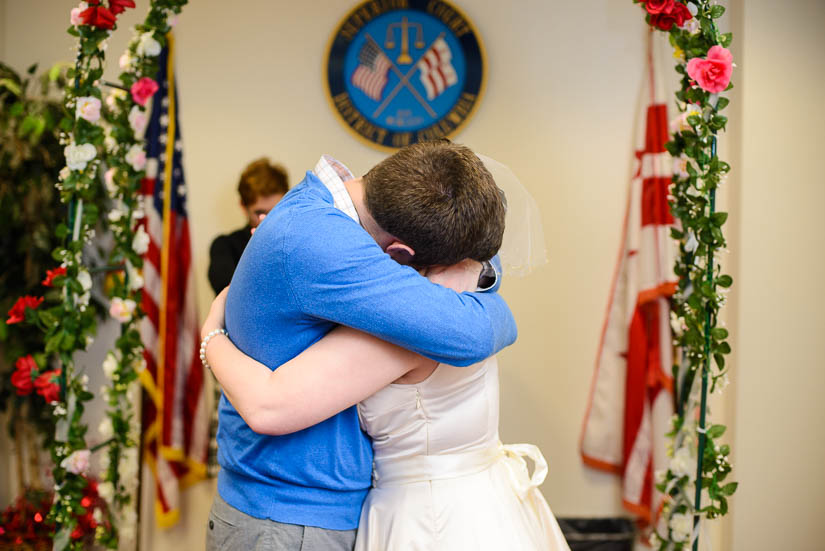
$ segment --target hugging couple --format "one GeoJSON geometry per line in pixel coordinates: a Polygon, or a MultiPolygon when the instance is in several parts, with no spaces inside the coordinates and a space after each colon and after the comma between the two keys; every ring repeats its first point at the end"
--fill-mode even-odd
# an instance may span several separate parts
{"type": "Polygon", "coordinates": [[[497,352],[517,339],[512,312],[497,292],[502,271],[496,254],[503,241],[506,200],[484,162],[469,149],[445,140],[412,145],[383,160],[360,179],[328,155],[264,218],[246,248],[229,287],[218,295],[203,327],[202,357],[222,386],[218,436],[219,484],[207,525],[207,550],[344,551],[569,550],[563,536],[539,488],[548,467],[535,445],[502,445],[498,435],[499,399],[497,352]],[[531,477],[524,457],[536,463],[531,477]]]}

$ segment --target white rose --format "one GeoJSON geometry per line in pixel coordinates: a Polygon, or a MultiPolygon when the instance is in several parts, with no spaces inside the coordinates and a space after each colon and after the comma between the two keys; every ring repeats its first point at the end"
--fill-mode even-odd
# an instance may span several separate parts
{"type": "Polygon", "coordinates": [[[103,371],[107,378],[111,379],[114,373],[117,369],[119,364],[115,356],[111,353],[108,353],[102,365],[103,371]]]}
{"type": "Polygon", "coordinates": [[[118,531],[119,541],[124,542],[130,542],[134,541],[136,534],[137,516],[133,509],[122,512],[121,520],[118,524],[118,531]]]}
{"type": "Polygon", "coordinates": [[[144,285],[144,281],[140,272],[140,270],[136,269],[131,263],[127,261],[126,267],[130,290],[136,290],[141,289],[144,285]]]}
{"type": "Polygon", "coordinates": [[[114,179],[116,172],[116,168],[112,167],[107,170],[104,174],[104,182],[107,192],[111,196],[115,196],[117,193],[117,188],[114,179]]]}
{"type": "Polygon", "coordinates": [[[89,291],[92,287],[92,280],[90,275],[88,271],[84,270],[79,270],[77,277],[78,282],[80,283],[83,290],[85,292],[89,291]]]}
{"type": "Polygon", "coordinates": [[[135,52],[140,56],[148,56],[153,57],[159,55],[161,51],[161,46],[159,42],[154,39],[154,33],[150,32],[146,32],[141,35],[135,52]]]}
{"type": "Polygon", "coordinates": [[[128,97],[126,91],[118,88],[115,89],[113,89],[107,97],[106,100],[107,105],[113,110],[116,106],[116,100],[121,99],[128,97]]]}
{"type": "Polygon", "coordinates": [[[87,292],[77,297],[77,304],[82,307],[84,307],[88,305],[90,300],[90,292],[87,292]]]}
{"type": "Polygon", "coordinates": [[[108,503],[110,503],[114,495],[114,485],[110,482],[106,481],[98,484],[98,494],[108,503]]]}
{"type": "Polygon", "coordinates": [[[133,450],[136,448],[125,448],[119,464],[119,473],[124,485],[129,486],[131,482],[137,482],[138,474],[138,462],[136,453],[129,454],[127,450],[133,450]]]}
{"type": "Polygon", "coordinates": [[[95,146],[89,143],[78,145],[73,143],[64,147],[64,153],[67,163],[68,168],[72,170],[84,170],[86,167],[88,162],[95,158],[97,152],[95,146]]]}
{"type": "Polygon", "coordinates": [[[142,139],[144,135],[148,122],[148,118],[146,114],[139,106],[135,105],[130,111],[128,116],[128,120],[133,131],[136,139],[142,139]]]}
{"type": "Polygon", "coordinates": [[[143,226],[139,226],[134,236],[132,244],[132,248],[137,254],[142,255],[148,250],[150,239],[148,235],[144,230],[143,226]]]}
{"type": "Polygon", "coordinates": [[[146,162],[146,153],[141,145],[135,144],[130,147],[125,157],[126,162],[130,164],[135,171],[141,171],[145,168],[146,162]]]}
{"type": "Polygon", "coordinates": [[[100,423],[98,427],[98,431],[103,439],[110,439],[113,435],[113,428],[111,419],[106,415],[100,423]]]}
{"type": "Polygon", "coordinates": [[[106,215],[110,221],[111,222],[115,223],[116,222],[122,218],[124,214],[121,210],[116,207],[109,211],[110,212],[106,215]]]}
{"type": "Polygon", "coordinates": [[[119,61],[119,65],[120,69],[125,70],[123,71],[129,70],[132,66],[134,59],[129,51],[126,51],[120,56],[119,61]]]}
{"type": "Polygon", "coordinates": [[[65,166],[60,170],[59,175],[59,180],[63,181],[64,180],[70,176],[71,170],[67,167],[65,166]]]}
{"type": "Polygon", "coordinates": [[[673,541],[678,542],[684,542],[689,540],[693,530],[693,516],[685,513],[676,513],[671,518],[669,523],[672,535],[673,541]]]}
{"type": "Polygon", "coordinates": [[[677,478],[688,476],[690,480],[694,480],[696,473],[696,461],[689,448],[686,446],[677,450],[670,462],[669,468],[677,478]]]}
{"type": "Polygon", "coordinates": [[[685,250],[692,253],[697,250],[699,243],[693,230],[688,230],[688,239],[685,245],[685,250]]]}

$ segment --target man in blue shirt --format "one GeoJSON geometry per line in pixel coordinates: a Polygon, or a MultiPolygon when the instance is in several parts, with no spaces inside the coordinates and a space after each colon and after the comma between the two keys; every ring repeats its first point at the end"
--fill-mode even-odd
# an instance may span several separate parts
{"type": "MultiPolygon", "coordinates": [[[[503,233],[504,207],[497,186],[479,159],[466,147],[443,141],[412,145],[383,161],[358,180],[336,160],[325,156],[261,223],[244,253],[233,278],[226,304],[226,328],[238,348],[269,367],[277,367],[300,353],[339,324],[351,326],[445,364],[465,366],[485,359],[516,340],[516,327],[508,307],[496,293],[458,293],[427,281],[411,266],[450,265],[467,258],[485,262],[498,251],[503,233]]],[[[235,549],[239,541],[262,548],[307,550],[314,540],[319,549],[351,549],[362,503],[371,483],[372,451],[368,438],[361,432],[355,406],[313,427],[282,437],[254,433],[224,396],[220,402],[218,494],[209,521],[209,549],[235,549]],[[219,541],[212,535],[215,521],[242,527],[243,539],[219,541]]]]}

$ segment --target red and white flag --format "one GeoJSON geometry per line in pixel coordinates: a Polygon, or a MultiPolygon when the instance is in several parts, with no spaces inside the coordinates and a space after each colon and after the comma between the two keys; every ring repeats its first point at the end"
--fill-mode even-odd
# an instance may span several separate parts
{"type": "Polygon", "coordinates": [[[671,373],[673,359],[669,301],[676,288],[677,279],[673,271],[677,248],[669,233],[674,221],[669,209],[667,196],[673,170],[673,160],[664,148],[668,135],[667,101],[672,97],[663,91],[668,87],[657,77],[664,72],[655,70],[653,39],[648,42],[647,85],[643,87],[637,131],[635,158],[622,236],[622,242],[601,339],[580,445],[583,462],[589,466],[622,476],[622,499],[624,507],[646,522],[653,523],[657,516],[662,497],[655,489],[654,472],[667,467],[666,437],[674,411],[673,388],[671,373]]]}
{"type": "Polygon", "coordinates": [[[145,215],[143,223],[149,238],[149,248],[144,257],[144,281],[142,306],[146,314],[141,329],[147,367],[140,376],[145,391],[142,409],[144,460],[150,467],[155,481],[155,515],[158,526],[167,527],[176,523],[179,517],[180,489],[205,478],[209,436],[209,417],[203,367],[199,359],[199,325],[196,311],[192,256],[186,204],[187,197],[182,164],[182,147],[175,89],[172,48],[174,43],[170,37],[169,46],[160,53],[159,90],[155,95],[146,135],[147,167],[142,187],[145,215]]]}
{"type": "Polygon", "coordinates": [[[367,96],[376,101],[380,99],[387,82],[387,74],[391,66],[391,62],[375,43],[371,40],[367,40],[362,47],[358,55],[359,64],[351,78],[353,85],[363,91],[367,96]]]}
{"type": "Polygon", "coordinates": [[[433,100],[451,86],[458,82],[457,75],[451,61],[452,57],[450,48],[444,39],[439,37],[417,63],[421,82],[425,88],[428,100],[433,100]]]}

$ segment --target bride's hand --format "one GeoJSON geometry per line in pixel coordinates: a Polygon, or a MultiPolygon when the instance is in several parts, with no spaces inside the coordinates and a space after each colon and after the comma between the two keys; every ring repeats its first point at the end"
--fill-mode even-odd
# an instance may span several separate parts
{"type": "Polygon", "coordinates": [[[481,263],[470,259],[466,259],[458,263],[450,266],[436,266],[428,268],[422,275],[425,275],[430,281],[451,289],[457,292],[474,291],[477,287],[482,268],[481,263]]]}
{"type": "Polygon", "coordinates": [[[221,329],[225,327],[224,320],[224,314],[226,302],[226,297],[229,289],[229,285],[220,292],[212,303],[210,310],[204,323],[201,330],[201,338],[203,338],[212,331],[217,329],[221,329]]]}

